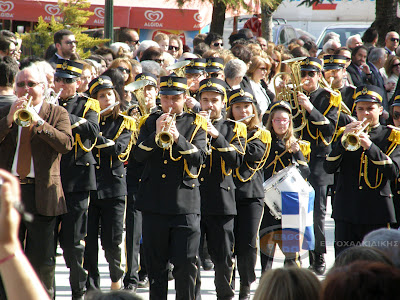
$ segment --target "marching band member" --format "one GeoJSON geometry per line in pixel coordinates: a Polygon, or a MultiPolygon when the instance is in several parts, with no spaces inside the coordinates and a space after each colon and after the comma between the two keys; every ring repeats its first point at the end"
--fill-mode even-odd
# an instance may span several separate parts
{"type": "MultiPolygon", "coordinates": [[[[304,143],[300,144],[296,139],[293,132],[293,120],[291,107],[284,101],[272,103],[269,109],[269,116],[267,122],[266,127],[271,133],[272,142],[269,156],[265,164],[264,175],[264,181],[270,178],[279,171],[293,164],[297,164],[301,174],[305,178],[309,177],[310,171],[304,153],[307,157],[310,152],[310,148],[304,143]]],[[[278,244],[285,256],[285,266],[290,265],[295,265],[300,266],[298,253],[292,253],[284,251],[282,247],[282,241],[273,233],[281,230],[281,221],[274,218],[268,210],[266,206],[260,229],[260,239],[262,242],[260,254],[261,260],[262,272],[272,268],[272,266],[276,244],[278,244]],[[271,232],[267,232],[271,226],[275,230],[271,232]]]]}
{"type": "MultiPolygon", "coordinates": [[[[396,220],[396,224],[392,224],[392,227],[397,228],[399,228],[400,224],[400,181],[396,178],[395,180],[391,180],[391,189],[393,196],[393,201],[395,210],[396,220]]],[[[393,125],[398,128],[400,128],[400,95],[396,96],[391,107],[391,118],[393,121],[393,125]]]]}
{"type": "Polygon", "coordinates": [[[75,142],[72,150],[62,156],[61,163],[61,177],[62,185],[65,195],[68,212],[61,217],[61,229],[59,233],[60,246],[62,247],[65,261],[67,266],[70,270],[70,282],[73,299],[83,299],[87,276],[87,274],[83,267],[84,245],[84,240],[87,230],[87,213],[89,198],[89,194],[91,190],[96,190],[96,181],[94,164],[96,163],[91,151],[95,145],[95,140],[99,133],[99,118],[100,106],[97,100],[77,94],[77,89],[80,84],[80,78],[82,71],[82,64],[73,61],[65,60],[59,60],[56,67],[55,80],[55,91],[58,93],[62,87],[62,90],[58,103],[68,111],[75,142]]]}
{"type": "MultiPolygon", "coordinates": [[[[126,273],[123,280],[124,284],[124,289],[134,291],[139,287],[145,287],[148,283],[147,269],[145,265],[144,252],[140,242],[142,234],[142,214],[136,207],[140,178],[143,172],[145,164],[143,162],[139,162],[131,155],[127,167],[127,187],[128,193],[126,211],[126,238],[125,242],[126,258],[126,273]],[[139,261],[139,252],[140,254],[140,264],[139,261]]],[[[151,114],[160,109],[156,104],[156,99],[158,94],[157,81],[156,76],[151,73],[144,72],[139,74],[135,77],[135,81],[142,80],[147,80],[149,84],[144,87],[142,99],[138,100],[140,106],[143,101],[146,107],[141,109],[151,114]]],[[[142,116],[143,120],[147,117],[142,116]]],[[[139,131],[140,127],[135,129],[139,131]]]]}
{"type": "Polygon", "coordinates": [[[233,176],[236,187],[235,195],[237,214],[235,217],[234,232],[235,236],[235,248],[234,252],[240,277],[240,288],[239,299],[250,299],[250,285],[256,280],[255,269],[257,258],[257,240],[260,223],[264,207],[264,192],[263,188],[264,176],[263,168],[269,153],[271,140],[270,132],[258,126],[260,122],[257,113],[255,105],[255,98],[249,96],[237,97],[230,101],[230,107],[226,117],[237,121],[242,119],[247,128],[247,139],[245,155],[242,165],[234,170],[233,176]]]}
{"type": "Polygon", "coordinates": [[[95,147],[92,151],[96,161],[96,189],[90,192],[90,202],[88,212],[88,225],[84,258],[84,267],[88,272],[87,289],[100,289],[100,274],[98,268],[98,246],[99,226],[101,222],[100,240],[105,253],[105,257],[109,265],[112,290],[119,290],[121,286],[121,279],[124,273],[121,267],[121,250],[125,205],[125,199],[127,192],[124,163],[128,158],[133,142],[133,132],[135,128],[135,120],[119,113],[119,94],[114,90],[111,78],[103,75],[91,81],[88,90],[92,98],[98,100],[102,111],[100,118],[100,130],[95,147]]]}
{"type": "Polygon", "coordinates": [[[315,250],[310,251],[310,266],[313,271],[320,275],[324,273],[326,268],[324,253],[326,253],[325,230],[325,221],[327,197],[327,186],[333,183],[333,175],[328,175],[323,168],[323,164],[325,157],[331,150],[331,144],[337,127],[338,117],[338,107],[341,103],[341,99],[340,95],[337,97],[319,86],[319,82],[321,75],[322,62],[319,58],[309,57],[302,61],[300,65],[302,87],[305,93],[298,93],[297,97],[300,105],[304,111],[305,118],[300,114],[295,118],[294,125],[298,126],[302,121],[305,126],[300,132],[300,138],[311,143],[311,154],[309,164],[311,172],[308,180],[315,190],[314,213],[315,250]]]}
{"type": "Polygon", "coordinates": [[[335,221],[335,254],[337,255],[347,248],[359,244],[366,234],[378,228],[387,227],[391,223],[396,222],[393,203],[390,188],[390,180],[394,180],[399,176],[400,154],[400,131],[395,128],[390,128],[379,124],[379,118],[383,111],[381,90],[374,85],[360,86],[356,91],[356,110],[358,121],[348,124],[327,158],[324,165],[326,171],[331,174],[339,170],[338,180],[332,216],[335,221]],[[365,131],[368,127],[370,132],[365,131]]]}
{"type": "Polygon", "coordinates": [[[166,299],[168,284],[168,260],[174,265],[173,275],[175,279],[176,299],[194,299],[197,270],[196,264],[200,238],[200,197],[198,176],[199,168],[205,159],[206,133],[206,121],[202,116],[183,112],[184,104],[188,87],[186,78],[171,76],[163,76],[160,81],[160,88],[161,102],[163,112],[150,114],[141,128],[137,144],[133,152],[134,158],[140,162],[145,162],[145,167],[141,179],[136,206],[142,213],[142,230],[143,242],[150,285],[150,299],[166,299]]]}
{"type": "Polygon", "coordinates": [[[205,71],[207,74],[207,78],[218,78],[222,80],[225,80],[224,67],[224,62],[223,58],[217,57],[211,57],[206,59],[206,64],[205,71]]]}
{"type": "MultiPolygon", "coordinates": [[[[201,114],[209,116],[207,124],[208,143],[209,149],[207,159],[202,168],[200,176],[201,208],[202,218],[201,222],[202,230],[206,236],[209,253],[214,264],[217,299],[234,299],[234,289],[231,284],[233,273],[234,225],[234,216],[236,215],[235,188],[232,175],[234,170],[242,164],[245,153],[247,131],[244,123],[223,119],[221,112],[225,104],[225,82],[216,78],[211,78],[201,81],[199,90],[200,96],[201,114]]],[[[232,92],[230,99],[233,102],[253,96],[241,89],[232,92]]]]}

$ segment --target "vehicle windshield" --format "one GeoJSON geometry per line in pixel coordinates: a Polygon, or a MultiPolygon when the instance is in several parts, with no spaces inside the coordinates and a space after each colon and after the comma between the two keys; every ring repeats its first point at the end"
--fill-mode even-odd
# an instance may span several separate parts
{"type": "Polygon", "coordinates": [[[330,32],[334,32],[340,35],[340,42],[342,46],[345,46],[348,38],[353,35],[358,34],[362,37],[363,33],[366,31],[367,27],[365,28],[353,28],[349,27],[347,28],[327,28],[325,31],[323,36],[319,39],[318,48],[322,50],[323,45],[323,41],[326,34],[330,32]]]}

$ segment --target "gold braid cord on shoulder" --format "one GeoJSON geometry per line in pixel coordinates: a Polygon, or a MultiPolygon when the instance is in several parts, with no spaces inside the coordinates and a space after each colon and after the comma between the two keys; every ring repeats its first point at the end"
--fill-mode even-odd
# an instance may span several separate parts
{"type": "MultiPolygon", "coordinates": [[[[86,101],[84,108],[84,111],[82,117],[83,119],[90,108],[98,114],[98,123],[100,120],[100,105],[97,99],[89,98],[86,101]]],[[[90,152],[95,146],[97,141],[97,137],[90,148],[86,148],[83,144],[82,142],[79,134],[76,134],[75,139],[75,156],[76,158],[77,151],[77,147],[79,144],[80,148],[86,152],[90,152]]]]}
{"type": "Polygon", "coordinates": [[[135,141],[136,124],[135,120],[131,117],[127,116],[123,116],[124,119],[118,131],[113,139],[114,142],[119,136],[120,136],[124,129],[126,129],[132,132],[130,140],[125,151],[122,153],[118,155],[118,159],[123,162],[127,161],[129,157],[130,152],[135,141]]]}
{"type": "Polygon", "coordinates": [[[236,175],[238,179],[242,182],[246,182],[252,179],[252,178],[256,173],[259,170],[263,168],[266,162],[270,152],[271,146],[271,135],[269,131],[265,129],[261,128],[258,128],[257,132],[249,139],[248,138],[247,143],[257,138],[261,140],[266,146],[263,156],[261,160],[257,162],[257,166],[253,169],[246,161],[246,165],[248,169],[252,171],[252,174],[246,179],[242,178],[239,171],[240,167],[236,169],[236,175]]]}
{"type": "Polygon", "coordinates": [[[303,155],[307,160],[309,163],[310,157],[311,149],[309,141],[301,140],[296,141],[298,142],[300,149],[303,155]]]}
{"type": "Polygon", "coordinates": [[[337,130],[338,123],[340,115],[341,106],[342,100],[341,93],[337,91],[335,91],[339,94],[336,96],[331,93],[330,96],[330,100],[329,105],[325,112],[323,114],[324,116],[328,113],[332,106],[333,107],[338,107],[338,110],[336,123],[334,133],[332,136],[332,138],[330,141],[326,141],[322,134],[318,129],[317,134],[319,136],[320,136],[322,142],[327,146],[331,144],[334,141],[335,137],[335,133],[337,130]]]}

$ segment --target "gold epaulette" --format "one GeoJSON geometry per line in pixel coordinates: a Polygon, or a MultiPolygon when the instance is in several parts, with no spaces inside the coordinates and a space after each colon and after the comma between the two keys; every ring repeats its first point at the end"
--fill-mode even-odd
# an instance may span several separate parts
{"type": "Polygon", "coordinates": [[[122,115],[127,116],[128,116],[128,111],[124,111],[119,113],[122,115]]]}
{"type": "Polygon", "coordinates": [[[298,140],[298,145],[299,143],[300,150],[305,158],[308,158],[311,152],[310,142],[303,140],[298,140]]]}
{"type": "Polygon", "coordinates": [[[341,93],[337,91],[336,90],[337,94],[336,97],[332,92],[330,95],[330,105],[335,106],[333,107],[338,107],[342,100],[341,93]]]}
{"type": "Polygon", "coordinates": [[[98,100],[91,98],[87,98],[84,111],[82,117],[84,117],[89,109],[91,109],[97,113],[98,113],[98,117],[100,121],[100,105],[98,100]]]}
{"type": "Polygon", "coordinates": [[[400,129],[397,128],[393,126],[390,126],[390,127],[392,130],[390,135],[388,139],[391,142],[396,144],[400,144],[400,129]]]}
{"type": "Polygon", "coordinates": [[[196,117],[192,124],[196,125],[197,126],[201,126],[201,128],[205,131],[207,131],[207,119],[203,116],[199,114],[196,114],[196,117]]]}
{"type": "Polygon", "coordinates": [[[136,131],[136,123],[134,118],[128,116],[122,115],[121,115],[123,118],[123,120],[118,131],[113,139],[114,141],[120,136],[124,129],[126,129],[133,132],[136,131]]]}
{"type": "Polygon", "coordinates": [[[337,140],[339,136],[343,133],[346,128],[345,126],[341,127],[337,130],[335,137],[335,141],[337,140]]]}
{"type": "Polygon", "coordinates": [[[142,126],[146,121],[150,114],[146,114],[146,115],[140,117],[139,120],[138,128],[136,129],[140,129],[142,126]]]}
{"type": "Polygon", "coordinates": [[[249,141],[256,138],[260,139],[264,144],[270,144],[272,139],[271,138],[271,134],[269,130],[259,127],[257,131],[253,136],[253,137],[248,140],[249,141]]]}
{"type": "Polygon", "coordinates": [[[239,137],[247,138],[247,128],[246,124],[245,124],[241,122],[235,122],[235,126],[233,130],[237,135],[239,137]]]}

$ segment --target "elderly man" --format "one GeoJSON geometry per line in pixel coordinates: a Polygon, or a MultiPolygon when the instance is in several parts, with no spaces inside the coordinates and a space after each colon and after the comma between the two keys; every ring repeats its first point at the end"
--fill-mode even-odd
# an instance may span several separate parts
{"type": "Polygon", "coordinates": [[[393,31],[386,33],[385,42],[385,49],[387,53],[388,54],[392,55],[396,55],[396,49],[398,48],[399,44],[399,35],[397,32],[393,31]]]}
{"type": "Polygon", "coordinates": [[[336,50],[341,47],[341,43],[334,39],[329,39],[323,46],[323,52],[327,54],[333,55],[335,51],[336,50]]]}
{"type": "Polygon", "coordinates": [[[134,52],[138,47],[140,43],[139,39],[139,35],[137,31],[133,29],[125,29],[124,31],[123,29],[119,35],[119,42],[122,42],[128,44],[132,51],[134,52]]]}
{"type": "Polygon", "coordinates": [[[20,228],[21,241],[25,245],[24,249],[27,256],[49,295],[52,299],[54,291],[53,287],[55,270],[55,243],[54,230],[56,223],[56,216],[66,213],[67,208],[60,177],[60,167],[61,155],[72,149],[73,141],[68,113],[63,107],[50,104],[43,100],[47,86],[47,81],[44,73],[39,71],[37,65],[31,65],[18,73],[16,79],[16,92],[19,99],[12,104],[0,109],[0,168],[4,168],[20,178],[22,201],[27,211],[33,214],[33,222],[22,221],[20,228]],[[26,106],[29,99],[30,104],[29,111],[32,116],[31,122],[23,122],[22,118],[14,122],[15,113],[26,106]],[[27,127],[18,126],[20,124],[27,127]]]}
{"type": "Polygon", "coordinates": [[[348,47],[351,51],[352,50],[358,46],[364,45],[363,44],[362,40],[359,34],[357,34],[352,36],[351,36],[347,39],[346,43],[347,49],[348,47]]]}

